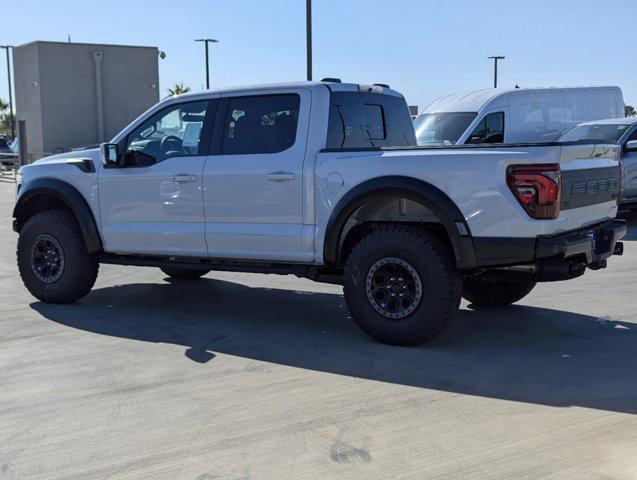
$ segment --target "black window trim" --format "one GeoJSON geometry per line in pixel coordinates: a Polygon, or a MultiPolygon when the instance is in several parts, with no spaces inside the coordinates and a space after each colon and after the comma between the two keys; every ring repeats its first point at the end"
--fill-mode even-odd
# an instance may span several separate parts
{"type": "Polygon", "coordinates": [[[299,124],[301,119],[302,99],[298,91],[292,91],[288,92],[284,92],[257,94],[256,95],[250,94],[247,95],[233,94],[219,98],[219,104],[214,121],[214,126],[211,145],[209,151],[209,156],[226,155],[264,155],[279,154],[295,147],[297,144],[299,129],[299,124]],[[299,101],[299,115],[297,121],[297,128],[294,143],[285,149],[274,152],[248,153],[240,153],[226,154],[222,153],[226,127],[225,122],[228,112],[231,100],[241,98],[275,97],[278,96],[296,96],[299,101]]]}
{"type": "MultiPolygon", "coordinates": [[[[503,141],[498,143],[507,143],[503,140],[505,139],[506,123],[506,114],[504,110],[495,110],[487,113],[481,118],[478,124],[471,132],[467,138],[463,143],[466,145],[477,145],[469,143],[469,141],[472,135],[482,122],[486,122],[486,118],[490,115],[495,114],[502,114],[502,137],[503,141]]],[[[486,143],[485,141],[480,143],[486,143]]],[[[493,144],[499,144],[494,142],[493,144]]]]}
{"type": "MultiPolygon", "coordinates": [[[[209,154],[213,124],[216,119],[215,115],[219,105],[219,98],[202,98],[204,99],[191,100],[172,103],[154,112],[140,120],[137,124],[133,126],[120,142],[119,144],[121,155],[126,155],[130,135],[138,129],[143,123],[167,110],[172,109],[178,106],[195,103],[207,102],[206,111],[200,135],[200,142],[198,155],[189,155],[195,157],[208,156],[209,154]]],[[[170,159],[178,156],[168,157],[160,162],[156,162],[148,165],[123,165],[117,168],[147,168],[170,159]]]]}
{"type": "MultiPolygon", "coordinates": [[[[393,112],[393,106],[385,102],[385,100],[390,101],[396,99],[402,100],[412,132],[413,132],[413,123],[407,106],[402,95],[393,95],[354,91],[342,91],[330,91],[327,132],[326,145],[322,151],[364,151],[384,148],[383,144],[377,146],[377,142],[386,142],[390,139],[393,126],[390,122],[391,115],[388,115],[388,111],[393,112]],[[340,107],[348,103],[344,98],[348,96],[355,97],[362,96],[362,100],[358,105],[365,106],[380,106],[382,121],[383,135],[383,139],[366,139],[371,145],[361,145],[353,147],[346,147],[344,143],[348,140],[344,133],[346,126],[346,122],[340,107]],[[340,146],[338,147],[330,145],[330,134],[329,136],[331,122],[334,117],[331,113],[333,107],[338,114],[338,119],[343,131],[343,135],[339,136],[340,146]]],[[[416,146],[416,139],[414,134],[413,141],[413,145],[403,145],[406,146],[416,146]]]]}
{"type": "Polygon", "coordinates": [[[637,134],[637,122],[630,127],[629,131],[628,131],[624,134],[625,140],[623,141],[620,139],[622,147],[625,148],[628,142],[637,140],[637,138],[633,140],[629,139],[635,134],[637,134]]]}

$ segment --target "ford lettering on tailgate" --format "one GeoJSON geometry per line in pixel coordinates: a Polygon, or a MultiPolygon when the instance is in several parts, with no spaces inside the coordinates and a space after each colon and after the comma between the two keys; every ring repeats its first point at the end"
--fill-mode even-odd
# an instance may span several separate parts
{"type": "Polygon", "coordinates": [[[588,206],[611,201],[614,201],[619,193],[619,170],[615,167],[602,168],[570,171],[562,171],[562,186],[563,184],[561,209],[566,210],[588,206]]]}

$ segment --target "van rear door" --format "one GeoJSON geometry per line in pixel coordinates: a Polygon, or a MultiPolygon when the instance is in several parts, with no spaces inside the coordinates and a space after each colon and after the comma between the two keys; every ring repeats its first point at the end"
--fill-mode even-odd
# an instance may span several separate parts
{"type": "Polygon", "coordinates": [[[566,129],[583,122],[603,119],[624,117],[624,105],[622,93],[620,89],[616,87],[608,87],[606,88],[574,89],[564,90],[563,96],[565,111],[565,123],[566,129]]]}
{"type": "Polygon", "coordinates": [[[564,104],[561,90],[543,90],[537,91],[521,92],[509,95],[509,111],[510,119],[508,123],[508,132],[505,137],[507,143],[522,143],[545,142],[553,141],[564,129],[564,104]]]}

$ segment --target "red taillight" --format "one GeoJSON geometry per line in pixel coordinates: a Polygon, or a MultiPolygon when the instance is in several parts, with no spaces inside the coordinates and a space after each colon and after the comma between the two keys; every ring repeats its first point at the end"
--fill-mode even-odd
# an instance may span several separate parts
{"type": "Polygon", "coordinates": [[[530,217],[537,219],[554,219],[558,217],[560,212],[561,192],[561,173],[559,164],[544,164],[542,165],[512,165],[507,168],[507,184],[515,197],[530,217]]]}

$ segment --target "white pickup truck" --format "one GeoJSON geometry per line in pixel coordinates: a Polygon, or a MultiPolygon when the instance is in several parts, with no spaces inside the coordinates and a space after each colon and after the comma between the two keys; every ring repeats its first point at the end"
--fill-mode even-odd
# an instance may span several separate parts
{"type": "Polygon", "coordinates": [[[235,88],[173,97],[153,107],[101,148],[52,156],[23,167],[14,213],[14,228],[19,234],[17,253],[19,270],[27,288],[39,300],[55,303],[72,302],[90,293],[101,263],[158,267],[175,279],[194,279],[214,270],[293,274],[315,280],[342,283],[352,317],[365,332],[382,342],[401,345],[419,344],[439,333],[453,318],[462,296],[478,306],[510,305],[528,294],[538,281],[572,280],[586,270],[604,268],[608,257],[622,252],[621,237],[626,233],[625,221],[615,219],[619,189],[618,147],[606,144],[536,144],[418,147],[405,100],[386,85],[343,84],[336,80],[235,88]]]}

